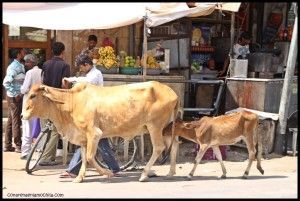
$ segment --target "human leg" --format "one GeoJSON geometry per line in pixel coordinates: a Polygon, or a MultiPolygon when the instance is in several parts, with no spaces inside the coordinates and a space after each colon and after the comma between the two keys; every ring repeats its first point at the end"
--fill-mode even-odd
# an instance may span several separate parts
{"type": "Polygon", "coordinates": [[[99,140],[98,147],[100,150],[101,155],[105,163],[108,165],[109,169],[113,171],[113,173],[119,172],[120,170],[120,169],[119,165],[114,156],[114,154],[110,147],[108,138],[103,138],[99,140]]]}
{"type": "Polygon", "coordinates": [[[32,138],[31,133],[32,123],[33,119],[29,120],[22,120],[22,132],[23,130],[22,136],[22,140],[21,153],[21,157],[25,157],[26,156],[30,153],[31,147],[32,138]]]}
{"type": "Polygon", "coordinates": [[[53,128],[53,132],[52,130],[50,138],[45,148],[45,150],[41,158],[40,164],[47,163],[52,162],[50,161],[55,161],[56,153],[57,144],[59,137],[59,135],[54,125],[53,128]]]}
{"type": "Polygon", "coordinates": [[[13,98],[12,105],[12,132],[14,143],[16,147],[16,151],[19,152],[21,152],[21,148],[22,142],[21,138],[22,138],[21,124],[22,124],[21,120],[22,104],[22,99],[18,101],[17,101],[14,99],[13,98]]]}
{"type": "Polygon", "coordinates": [[[75,152],[66,171],[66,172],[71,173],[75,175],[78,175],[79,173],[82,162],[81,157],[81,148],[77,148],[75,152]]]}
{"type": "Polygon", "coordinates": [[[5,146],[4,144],[5,149],[3,150],[8,151],[12,151],[13,147],[12,149],[12,114],[11,105],[10,107],[12,101],[10,97],[7,97],[8,111],[8,120],[6,125],[5,136],[5,146]]]}

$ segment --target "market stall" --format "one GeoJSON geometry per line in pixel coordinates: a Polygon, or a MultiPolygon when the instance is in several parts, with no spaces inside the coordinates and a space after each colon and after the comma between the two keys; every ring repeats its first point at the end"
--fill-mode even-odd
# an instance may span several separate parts
{"type": "MultiPolygon", "coordinates": [[[[216,79],[217,71],[225,57],[230,53],[231,58],[230,75],[224,78],[226,83],[230,86],[241,85],[245,93],[245,100],[249,101],[247,94],[250,85],[256,88],[274,83],[272,79],[279,78],[282,85],[282,91],[281,95],[276,94],[280,100],[272,112],[280,113],[279,121],[281,126],[281,134],[285,128],[284,120],[288,114],[286,104],[289,99],[290,90],[297,56],[297,49],[295,45],[297,41],[293,28],[297,31],[297,17],[297,5],[294,13],[290,3],[276,3],[195,3],[190,7],[185,3],[126,3],[122,4],[96,3],[73,3],[69,4],[43,3],[32,3],[28,4],[16,3],[3,3],[3,24],[36,27],[47,29],[62,30],[57,36],[66,40],[73,40],[68,47],[72,49],[83,40],[79,33],[72,35],[78,30],[105,30],[120,27],[130,26],[129,37],[129,49],[142,49],[142,51],[126,51],[126,54],[121,54],[121,50],[115,41],[116,50],[108,61],[102,62],[106,59],[100,52],[95,62],[104,74],[104,80],[110,85],[140,81],[153,80],[163,81],[168,84],[182,80],[182,83],[175,83],[173,87],[183,101],[181,107],[190,107],[190,100],[191,90],[184,81],[191,80],[205,80],[216,79]],[[259,45],[251,47],[250,56],[246,62],[232,59],[232,47],[237,38],[242,31],[250,31],[253,36],[253,42],[259,45]],[[134,37],[134,24],[142,22],[139,40],[134,37]],[[82,17],[77,13],[87,12],[92,14],[82,17]],[[67,37],[61,36],[67,33],[67,37]],[[239,69],[246,69],[244,72],[239,69]]],[[[191,99],[197,99],[195,107],[204,107],[202,98],[213,94],[214,87],[205,87],[198,91],[202,92],[191,99]]],[[[227,96],[232,96],[235,101],[240,99],[240,94],[229,88],[226,90],[227,96]]],[[[268,100],[267,91],[264,91],[262,95],[263,100],[268,100]]],[[[251,109],[266,109],[263,107],[251,109]]],[[[235,107],[242,107],[238,103],[235,107]]],[[[244,107],[251,107],[249,104],[244,107]]]]}
{"type": "MultiPolygon", "coordinates": [[[[104,74],[104,79],[110,76],[110,80],[115,79],[122,79],[126,75],[130,75],[129,78],[133,78],[142,74],[143,81],[165,79],[174,80],[184,80],[190,77],[181,72],[174,74],[171,69],[184,67],[190,69],[190,61],[182,59],[182,50],[189,48],[190,40],[181,41],[177,41],[180,34],[176,27],[173,27],[174,31],[170,33],[178,44],[172,41],[169,43],[170,47],[163,47],[163,58],[159,60],[156,54],[155,47],[157,42],[147,45],[148,39],[152,40],[155,34],[151,33],[150,29],[169,22],[186,17],[204,16],[210,14],[215,10],[222,10],[237,11],[240,3],[200,3],[191,8],[188,7],[186,3],[141,3],[137,4],[131,3],[118,4],[100,3],[74,3],[70,4],[40,3],[25,4],[21,3],[8,3],[4,5],[3,22],[12,25],[37,27],[47,29],[64,30],[56,32],[66,33],[66,30],[71,30],[94,29],[112,29],[118,27],[128,26],[139,22],[144,21],[143,25],[142,38],[143,42],[137,45],[143,46],[141,54],[126,52],[121,55],[122,48],[110,53],[110,57],[108,60],[106,53],[100,54],[100,51],[95,63],[104,74]],[[84,19],[76,13],[86,11],[93,14],[85,17],[84,19]],[[46,16],[47,21],[41,20],[40,15],[46,16]],[[106,19],[104,20],[94,20],[96,19],[106,19]],[[178,48],[174,49],[174,44],[178,48]],[[182,48],[183,43],[186,48],[182,48]],[[178,63],[174,64],[175,59],[178,63]]],[[[177,83],[177,88],[183,89],[183,91],[178,91],[178,95],[186,94],[184,83],[177,83]]],[[[75,48],[80,41],[85,39],[81,38],[77,41],[73,41],[69,48],[75,48]]],[[[70,37],[63,37],[57,34],[57,38],[65,39],[69,41],[70,37]]],[[[71,61],[73,63],[74,57],[73,55],[71,61]]],[[[76,36],[71,35],[72,39],[76,36]]],[[[184,101],[181,102],[183,107],[184,101]]]]}

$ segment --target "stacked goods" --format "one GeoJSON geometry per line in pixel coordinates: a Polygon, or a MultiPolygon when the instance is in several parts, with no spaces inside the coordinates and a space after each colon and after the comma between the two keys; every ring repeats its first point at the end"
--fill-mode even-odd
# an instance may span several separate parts
{"type": "Polygon", "coordinates": [[[159,64],[153,56],[148,56],[147,61],[147,68],[160,68],[160,65],[159,64]]]}
{"type": "Polygon", "coordinates": [[[107,47],[101,47],[99,50],[99,54],[100,56],[97,63],[98,65],[103,66],[106,68],[109,68],[116,67],[117,63],[116,57],[114,53],[114,49],[110,46],[105,46],[107,47]]]}
{"type": "Polygon", "coordinates": [[[134,67],[135,65],[135,58],[134,60],[132,56],[126,56],[125,59],[125,67],[134,67]]]}
{"type": "Polygon", "coordinates": [[[124,51],[120,51],[119,54],[119,59],[120,57],[119,63],[119,67],[124,67],[125,65],[125,58],[127,55],[128,54],[124,51]]]}
{"type": "Polygon", "coordinates": [[[137,75],[139,74],[141,70],[140,65],[140,60],[138,56],[137,59],[135,59],[131,56],[126,56],[125,59],[125,64],[124,66],[120,68],[120,73],[122,74],[133,75],[137,75]]]}

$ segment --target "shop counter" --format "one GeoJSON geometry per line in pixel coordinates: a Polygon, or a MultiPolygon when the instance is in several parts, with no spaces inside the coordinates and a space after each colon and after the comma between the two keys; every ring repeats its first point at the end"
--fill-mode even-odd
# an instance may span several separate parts
{"type": "MultiPolygon", "coordinates": [[[[264,112],[277,113],[279,112],[279,108],[284,79],[271,79],[249,78],[227,78],[227,84],[226,99],[225,110],[227,111],[241,107],[252,109],[264,112]]],[[[298,100],[297,95],[297,80],[298,78],[294,75],[291,87],[291,95],[289,109],[288,114],[290,114],[296,110],[297,110],[297,104],[298,100]]]]}

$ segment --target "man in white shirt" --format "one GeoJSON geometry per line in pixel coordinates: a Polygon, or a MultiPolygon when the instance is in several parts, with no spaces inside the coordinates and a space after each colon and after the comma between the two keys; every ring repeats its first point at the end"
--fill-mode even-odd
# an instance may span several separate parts
{"type": "MultiPolygon", "coordinates": [[[[38,61],[36,56],[32,54],[29,54],[24,57],[26,67],[31,70],[28,70],[25,76],[25,79],[22,86],[21,87],[21,93],[24,94],[22,108],[24,109],[28,93],[32,86],[32,85],[41,83],[41,75],[42,71],[37,65],[38,61]]],[[[27,155],[30,153],[32,140],[32,135],[33,123],[35,119],[36,118],[32,118],[29,120],[22,120],[22,138],[21,155],[21,159],[27,159],[27,155]]]]}
{"type": "MultiPolygon", "coordinates": [[[[93,66],[92,60],[87,56],[83,56],[83,59],[85,59],[87,63],[83,64],[85,65],[80,65],[80,71],[84,72],[86,74],[85,77],[75,77],[63,78],[63,85],[66,89],[68,84],[68,83],[77,82],[87,82],[95,85],[102,86],[103,86],[103,77],[101,71],[99,70],[94,66],[93,66]]],[[[80,61],[79,62],[80,64],[80,61]]]]}
{"type": "MultiPolygon", "coordinates": [[[[87,82],[99,86],[103,86],[103,77],[101,71],[96,68],[93,64],[92,59],[88,55],[84,55],[78,59],[78,63],[82,72],[86,73],[85,77],[75,77],[63,78],[62,82],[63,84],[63,88],[69,88],[70,84],[74,82],[87,82]]],[[[120,176],[116,173],[121,170],[120,169],[119,165],[115,158],[113,153],[109,145],[109,142],[107,138],[101,138],[98,145],[101,155],[104,161],[112,171],[114,174],[114,176],[120,176]]],[[[81,152],[79,147],[75,152],[71,160],[68,168],[65,172],[60,175],[60,178],[75,178],[79,173],[80,168],[82,163],[81,160],[81,152]]]]}

